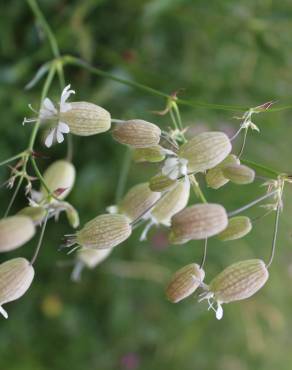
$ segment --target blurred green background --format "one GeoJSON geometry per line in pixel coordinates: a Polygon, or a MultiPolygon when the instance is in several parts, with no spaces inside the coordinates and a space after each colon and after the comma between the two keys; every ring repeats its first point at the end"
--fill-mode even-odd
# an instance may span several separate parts
{"type": "MultiPolygon", "coordinates": [[[[177,305],[170,304],[164,297],[165,280],[171,273],[185,264],[201,260],[202,242],[193,242],[183,246],[167,246],[165,229],[151,231],[148,242],[139,242],[140,229],[125,243],[115,249],[110,258],[93,271],[84,271],[80,284],[70,282],[72,256],[57,251],[62,235],[73,232],[62,214],[59,224],[50,221],[43,246],[36,265],[36,278],[29,292],[19,301],[7,305],[9,320],[0,319],[0,370],[7,370],[115,370],[268,370],[292,368],[292,314],[292,288],[291,191],[287,185],[281,218],[278,248],[268,283],[255,297],[243,302],[226,305],[223,320],[217,321],[213,312],[207,312],[207,303],[200,304],[192,297],[177,305]]],[[[255,106],[273,99],[282,104],[289,104],[292,96],[292,53],[291,44],[292,22],[292,0],[273,1],[269,0],[221,1],[185,0],[85,0],[79,1],[41,0],[39,4],[54,31],[62,53],[70,53],[116,75],[140,82],[168,93],[184,87],[182,98],[221,104],[255,106]]],[[[52,58],[49,44],[24,1],[13,0],[1,3],[0,42],[0,161],[26,148],[31,126],[21,126],[23,117],[31,114],[26,105],[38,106],[42,81],[31,90],[25,92],[24,87],[42,64],[52,58]]],[[[108,133],[88,138],[74,137],[74,162],[78,174],[76,184],[68,200],[79,210],[82,224],[105,210],[106,206],[114,204],[116,188],[126,148],[114,142],[108,133]]],[[[102,78],[97,78],[78,68],[68,67],[65,71],[66,80],[77,91],[76,99],[97,103],[109,110],[114,118],[144,118],[166,128],[170,126],[169,118],[156,116],[150,112],[164,108],[164,100],[102,78]]],[[[291,152],[291,109],[278,112],[268,112],[254,117],[262,133],[253,133],[249,136],[244,158],[260,162],[285,172],[291,171],[292,163],[291,152]]],[[[210,241],[206,268],[208,281],[225,266],[240,259],[253,257],[268,258],[272,239],[273,217],[267,217],[256,224],[251,234],[241,240],[224,244],[214,240],[210,241]]],[[[180,107],[184,124],[198,130],[214,128],[232,133],[240,123],[234,117],[238,112],[180,107]]],[[[218,191],[207,190],[201,177],[201,183],[210,201],[220,202],[229,210],[236,209],[264,192],[260,181],[241,187],[229,184],[218,191]]],[[[146,180],[157,171],[158,165],[132,164],[127,181],[127,187],[146,180]]],[[[43,170],[54,160],[66,156],[66,145],[59,145],[47,150],[38,139],[36,148],[50,158],[37,160],[43,170]]],[[[15,256],[30,257],[36,244],[36,238],[20,250],[0,256],[2,261],[15,256]]],[[[12,191],[2,187],[0,197],[1,213],[6,210],[12,191]]],[[[19,195],[11,213],[26,205],[25,196],[19,195]]],[[[50,90],[50,97],[57,99],[60,92],[57,79],[50,90]]],[[[7,179],[9,172],[2,166],[0,173],[0,184],[7,179]]],[[[254,217],[262,213],[264,209],[257,208],[245,213],[254,217]]],[[[238,138],[234,150],[236,154],[241,144],[238,138]]]]}

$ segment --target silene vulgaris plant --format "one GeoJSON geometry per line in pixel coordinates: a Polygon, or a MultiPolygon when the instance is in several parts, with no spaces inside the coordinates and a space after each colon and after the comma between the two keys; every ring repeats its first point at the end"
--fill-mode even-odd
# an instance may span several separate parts
{"type": "Polygon", "coordinates": [[[166,295],[169,301],[176,303],[198,292],[198,301],[208,300],[209,309],[215,310],[217,320],[223,317],[223,304],[245,299],[255,294],[267,282],[275,251],[279,220],[283,205],[283,193],[285,184],[291,182],[290,176],[253,162],[242,159],[248,134],[252,130],[259,130],[252,120],[253,116],[271,109],[272,101],[246,110],[240,118],[240,126],[233,138],[221,131],[207,131],[191,136],[183,124],[179,107],[184,104],[197,105],[178,98],[176,94],[169,95],[132,81],[123,80],[93,67],[75,57],[61,56],[54,36],[35,0],[28,0],[28,4],[46,33],[51,46],[54,58],[41,67],[27,88],[32,88],[40,80],[45,77],[38,109],[31,108],[23,122],[23,130],[31,131],[27,148],[14,156],[1,162],[1,166],[8,165],[12,173],[5,184],[15,190],[4,216],[0,221],[0,253],[8,252],[21,247],[39,233],[35,252],[30,261],[21,257],[8,260],[0,265],[0,312],[6,319],[8,315],[2,306],[21,297],[29,288],[35,275],[34,266],[43,242],[47,222],[52,219],[58,221],[59,213],[64,212],[74,232],[65,236],[63,247],[75,253],[72,279],[78,280],[83,267],[92,269],[111,256],[111,252],[131,236],[133,229],[141,226],[141,240],[146,240],[149,229],[154,226],[167,228],[169,245],[182,245],[190,241],[202,241],[203,253],[201,261],[191,261],[188,265],[179,267],[166,286],[166,295]],[[41,130],[45,134],[43,142],[46,157],[55,146],[67,140],[70,155],[74,135],[89,136],[110,135],[117,143],[128,147],[135,162],[158,163],[160,169],[156,175],[129,189],[117,203],[108,207],[104,214],[100,214],[88,222],[79,221],[78,211],[66,200],[75,182],[76,170],[69,156],[51,163],[42,174],[37,164],[40,153],[35,153],[34,146],[41,130]],[[78,101],[78,94],[65,81],[63,69],[68,63],[92,72],[166,99],[166,109],[158,114],[169,115],[173,128],[167,131],[158,126],[156,114],[155,123],[134,116],[131,120],[113,119],[112,114],[94,102],[78,101]],[[227,243],[246,236],[252,230],[254,222],[243,212],[265,201],[266,213],[275,214],[275,225],[270,257],[267,261],[257,258],[235,262],[210,280],[205,266],[208,240],[213,237],[219,243],[227,243]],[[219,197],[217,202],[209,202],[204,195],[203,186],[216,190],[222,187],[228,188],[229,182],[242,186],[252,183],[256,178],[267,186],[263,195],[234,211],[226,210],[219,197]],[[12,215],[11,209],[17,194],[22,189],[27,200],[27,206],[12,215]],[[50,86],[57,75],[60,83],[60,98],[55,103],[50,95],[50,86]],[[243,133],[243,144],[238,154],[233,149],[233,143],[240,138],[243,133]],[[196,194],[196,203],[189,201],[191,190],[196,194]]]}

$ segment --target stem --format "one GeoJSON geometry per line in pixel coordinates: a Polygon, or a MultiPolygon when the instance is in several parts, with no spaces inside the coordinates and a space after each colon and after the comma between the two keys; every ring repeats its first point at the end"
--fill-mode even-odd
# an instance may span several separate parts
{"type": "Polygon", "coordinates": [[[234,216],[252,207],[262,201],[274,195],[279,191],[277,190],[274,191],[269,193],[268,193],[258,198],[244,206],[238,209],[228,213],[228,216],[229,218],[234,216]]]}
{"type": "Polygon", "coordinates": [[[207,252],[208,238],[205,238],[204,247],[202,259],[200,265],[200,269],[203,268],[204,265],[206,260],[207,252]]]}
{"type": "MultiPolygon", "coordinates": [[[[92,66],[86,62],[78,58],[68,55],[62,57],[63,64],[68,64],[77,66],[83,68],[96,75],[107,78],[117,82],[157,96],[168,99],[174,99],[171,95],[165,93],[158,90],[134,81],[124,79],[116,76],[112,74],[99,69],[92,66]]],[[[249,109],[248,107],[244,106],[237,106],[203,103],[204,102],[189,101],[177,98],[176,101],[177,104],[198,108],[199,107],[218,110],[237,111],[245,111],[249,109]]]]}
{"type": "Polygon", "coordinates": [[[42,243],[48,219],[48,212],[47,212],[43,223],[39,240],[33,256],[30,263],[32,265],[34,264],[36,260],[40,250],[42,243]]]}
{"type": "Polygon", "coordinates": [[[277,207],[275,220],[274,229],[273,239],[272,243],[272,247],[270,257],[268,263],[266,264],[266,268],[269,268],[271,265],[272,264],[275,253],[277,236],[278,231],[279,219],[281,208],[281,204],[279,203],[277,207]]]}
{"type": "Polygon", "coordinates": [[[238,158],[240,158],[242,156],[246,142],[248,130],[248,128],[246,128],[244,134],[243,141],[240,152],[239,151],[238,158]]]}
{"type": "Polygon", "coordinates": [[[24,178],[23,174],[19,179],[18,183],[16,187],[12,197],[10,201],[8,206],[4,215],[4,217],[7,217],[15,200],[17,195],[19,191],[24,178]]]}
{"type": "Polygon", "coordinates": [[[24,152],[26,151],[22,152],[16,155],[1,162],[0,161],[0,166],[2,166],[11,162],[15,160],[24,156],[26,152],[24,152]]]}
{"type": "Polygon", "coordinates": [[[130,167],[132,155],[131,149],[128,146],[124,155],[122,166],[122,167],[118,181],[118,183],[116,191],[115,200],[116,204],[118,204],[124,193],[127,179],[130,167]]]}
{"type": "Polygon", "coordinates": [[[257,171],[264,173],[264,175],[268,176],[272,178],[278,178],[279,175],[281,175],[281,173],[275,170],[265,166],[249,160],[243,159],[241,159],[241,162],[251,167],[257,171]]]}
{"type": "Polygon", "coordinates": [[[207,200],[204,195],[194,175],[193,174],[189,176],[192,186],[193,189],[196,195],[203,203],[207,203],[207,200]]]}
{"type": "Polygon", "coordinates": [[[55,58],[59,58],[60,54],[57,42],[55,36],[50,27],[43,14],[42,13],[36,0],[27,0],[27,2],[35,16],[35,17],[39,22],[48,38],[49,42],[55,58]]]}
{"type": "Polygon", "coordinates": [[[34,158],[32,156],[31,158],[31,162],[33,166],[35,172],[42,185],[43,185],[48,194],[47,196],[50,197],[50,196],[54,198],[56,200],[60,200],[54,194],[51,190],[46,183],[46,182],[40,171],[34,158]]]}

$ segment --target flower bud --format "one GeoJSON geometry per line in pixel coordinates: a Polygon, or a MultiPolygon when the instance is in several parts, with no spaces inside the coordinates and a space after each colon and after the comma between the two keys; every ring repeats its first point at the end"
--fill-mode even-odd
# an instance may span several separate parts
{"type": "Polygon", "coordinates": [[[0,265],[0,313],[6,318],[8,318],[8,314],[2,307],[3,304],[16,300],[23,296],[30,286],[34,277],[34,269],[32,265],[26,259],[22,258],[15,258],[1,264],[0,265]]]}
{"type": "Polygon", "coordinates": [[[65,204],[65,211],[67,219],[71,227],[75,228],[79,227],[80,222],[79,217],[78,211],[70,204],[66,202],[64,202],[65,204]]]}
{"type": "Polygon", "coordinates": [[[22,246],[27,242],[34,236],[35,232],[35,227],[33,222],[30,217],[19,215],[8,217],[0,220],[0,252],[5,252],[10,251],[22,246]]]}
{"type": "Polygon", "coordinates": [[[188,265],[187,265],[177,271],[173,276],[166,290],[167,297],[171,302],[176,303],[193,294],[203,280],[204,280],[205,274],[204,270],[200,268],[198,264],[193,263],[188,265]]]}
{"type": "Polygon", "coordinates": [[[144,214],[148,210],[150,211],[151,207],[157,202],[161,195],[161,193],[151,191],[148,183],[141,183],[131,188],[128,192],[124,197],[118,206],[119,212],[124,214],[132,221],[136,220],[140,216],[144,214]]]}
{"type": "Polygon", "coordinates": [[[248,234],[251,230],[252,228],[252,224],[249,218],[245,216],[239,216],[229,219],[227,228],[217,235],[217,238],[221,240],[222,241],[226,241],[235,240],[243,237],[248,234]]]}
{"type": "Polygon", "coordinates": [[[186,208],[172,217],[171,222],[171,227],[170,240],[179,244],[191,240],[198,240],[211,237],[221,232],[227,227],[228,221],[227,214],[223,206],[218,204],[202,203],[186,208]]]}
{"type": "Polygon", "coordinates": [[[252,169],[244,165],[234,164],[233,165],[229,165],[224,167],[222,171],[223,171],[223,175],[227,178],[232,182],[236,184],[248,184],[253,182],[255,177],[255,171],[252,169]]]}
{"type": "Polygon", "coordinates": [[[59,112],[59,118],[61,122],[66,122],[70,129],[70,133],[81,136],[88,136],[97,134],[105,132],[109,130],[111,126],[111,118],[110,113],[101,107],[91,103],[85,102],[71,102],[70,105],[70,109],[64,112],[59,112]]]}
{"type": "Polygon", "coordinates": [[[138,148],[134,149],[133,156],[134,161],[137,162],[149,162],[154,163],[163,161],[165,157],[165,152],[161,146],[159,145],[155,145],[153,146],[142,148],[138,148]]]}
{"type": "Polygon", "coordinates": [[[226,134],[222,132],[203,132],[194,137],[180,147],[178,154],[180,158],[185,158],[188,162],[188,172],[203,172],[214,167],[224,160],[230,152],[232,148],[230,141],[226,134]]]}
{"type": "Polygon", "coordinates": [[[261,259],[251,259],[238,262],[231,265],[225,269],[211,281],[209,288],[214,294],[214,299],[221,303],[227,303],[248,298],[257,292],[267,281],[269,274],[265,264],[261,259]]]}
{"type": "Polygon", "coordinates": [[[206,181],[208,186],[214,189],[217,189],[228,183],[229,179],[226,178],[223,174],[222,170],[226,165],[235,164],[239,164],[240,162],[238,158],[234,155],[230,154],[220,163],[215,167],[209,170],[208,171],[206,175],[206,181]]]}
{"type": "Polygon", "coordinates": [[[39,206],[33,207],[29,207],[29,206],[20,210],[17,214],[18,215],[26,216],[30,218],[35,224],[40,224],[44,218],[46,214],[46,212],[45,208],[39,206]]]}
{"type": "Polygon", "coordinates": [[[171,179],[167,176],[160,174],[158,174],[150,179],[149,186],[152,191],[157,191],[161,192],[167,190],[168,190],[174,186],[178,182],[175,180],[171,179]]]}
{"type": "Polygon", "coordinates": [[[77,253],[77,259],[82,262],[89,268],[92,269],[95,267],[107,258],[112,251],[112,249],[104,249],[96,250],[85,248],[81,248],[77,253]]]}
{"type": "Polygon", "coordinates": [[[188,180],[183,179],[183,180],[177,182],[173,189],[170,190],[167,194],[163,195],[151,212],[152,217],[156,223],[165,225],[169,227],[170,223],[171,217],[180,211],[185,208],[188,202],[190,194],[190,184],[188,180]]]}
{"type": "Polygon", "coordinates": [[[117,124],[115,128],[112,133],[114,139],[120,143],[123,144],[129,145],[136,148],[141,148],[150,147],[154,146],[158,144],[160,140],[161,131],[159,127],[149,122],[142,120],[138,119],[134,119],[117,124]]]}
{"type": "MultiPolygon", "coordinates": [[[[65,160],[58,160],[53,163],[48,167],[44,173],[44,178],[45,182],[52,193],[57,192],[56,196],[60,199],[65,199],[73,187],[75,180],[76,172],[74,166],[69,162],[65,160]]],[[[40,190],[44,197],[48,196],[47,190],[42,185],[40,190]]]]}
{"type": "Polygon", "coordinates": [[[129,223],[129,219],[126,216],[118,214],[104,214],[97,217],[85,224],[85,225],[81,230],[77,232],[75,237],[71,244],[71,246],[75,242],[80,245],[86,248],[97,249],[104,249],[111,248],[120,244],[124,241],[130,236],[132,231],[131,226],[129,223]]]}

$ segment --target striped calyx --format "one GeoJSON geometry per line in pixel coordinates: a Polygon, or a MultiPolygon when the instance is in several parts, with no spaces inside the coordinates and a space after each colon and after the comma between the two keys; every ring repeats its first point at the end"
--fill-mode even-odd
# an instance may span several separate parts
{"type": "Polygon", "coordinates": [[[12,216],[0,220],[0,252],[5,252],[10,251],[16,249],[20,247],[30,240],[35,234],[35,226],[31,218],[26,216],[20,215],[12,216]]]}
{"type": "Polygon", "coordinates": [[[178,154],[179,157],[188,160],[188,173],[193,172],[203,172],[210,169],[214,167],[224,160],[228,155],[232,148],[231,143],[227,135],[221,132],[203,132],[194,137],[180,147],[178,154]]]}
{"type": "Polygon", "coordinates": [[[225,166],[222,171],[224,176],[230,180],[232,182],[236,184],[248,184],[253,182],[255,177],[255,171],[252,169],[244,165],[235,164],[232,164],[225,166]]]}
{"type": "Polygon", "coordinates": [[[133,158],[135,162],[149,162],[153,163],[160,162],[164,160],[166,155],[164,149],[159,145],[153,145],[155,146],[151,146],[143,148],[135,148],[133,152],[133,158]]]}
{"type": "Polygon", "coordinates": [[[103,214],[86,223],[84,227],[79,231],[76,234],[74,242],[86,248],[97,249],[105,249],[114,247],[120,244],[124,241],[131,235],[132,230],[127,216],[119,214],[103,214]]]}
{"type": "Polygon", "coordinates": [[[243,237],[251,231],[252,227],[251,219],[245,216],[235,216],[237,217],[230,218],[228,221],[228,225],[225,230],[224,230],[219,234],[216,237],[222,241],[229,241],[239,239],[243,237]]]}
{"type": "Polygon", "coordinates": [[[113,138],[120,143],[131,146],[135,148],[141,148],[152,147],[158,144],[160,140],[161,131],[159,127],[152,123],[143,120],[137,119],[126,121],[117,124],[115,128],[112,132],[113,138]]]}
{"type": "Polygon", "coordinates": [[[59,112],[59,117],[60,121],[66,122],[70,129],[70,133],[81,136],[88,136],[97,134],[105,132],[109,130],[111,126],[111,117],[109,112],[103,108],[92,103],[84,102],[71,102],[70,105],[70,109],[64,112],[59,112]]]}
{"type": "Polygon", "coordinates": [[[201,269],[199,265],[195,263],[187,265],[177,271],[172,277],[166,289],[166,296],[171,302],[176,303],[186,298],[195,292],[195,291],[200,285],[204,279],[205,273],[203,269],[201,269]]]}
{"type": "Polygon", "coordinates": [[[5,318],[9,318],[7,312],[3,309],[2,305],[4,304],[18,299],[25,294],[25,293],[29,288],[33,280],[34,276],[34,269],[32,265],[26,259],[22,258],[15,258],[1,264],[0,265],[0,312],[5,318]]]}
{"type": "Polygon", "coordinates": [[[232,164],[239,164],[240,162],[238,158],[234,155],[233,154],[229,154],[223,161],[213,168],[207,171],[206,176],[206,181],[208,186],[214,189],[217,189],[223,186],[230,181],[226,178],[223,174],[223,173],[222,169],[226,166],[232,164]]]}
{"type": "Polygon", "coordinates": [[[171,222],[171,231],[169,237],[170,242],[174,244],[181,244],[191,240],[198,240],[208,238],[218,234],[226,228],[228,224],[228,219],[226,211],[223,206],[217,204],[204,203],[198,204],[186,208],[172,217],[171,222]]]}

